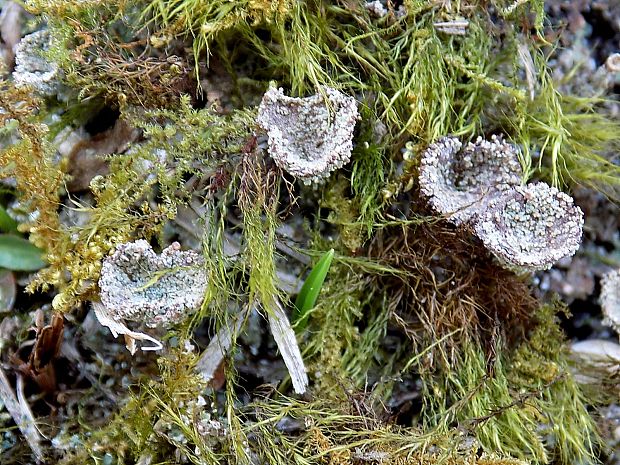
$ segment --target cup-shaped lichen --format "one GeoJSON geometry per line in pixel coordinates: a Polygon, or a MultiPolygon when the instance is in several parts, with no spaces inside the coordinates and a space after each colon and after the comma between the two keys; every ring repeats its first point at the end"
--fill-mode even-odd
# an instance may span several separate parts
{"type": "Polygon", "coordinates": [[[267,131],[269,143],[269,153],[275,161],[277,165],[305,183],[309,183],[319,181],[348,162],[351,156],[353,133],[358,116],[357,103],[354,98],[347,96],[336,90],[328,87],[323,87],[322,92],[306,98],[296,98],[285,96],[282,89],[270,88],[264,95],[258,111],[257,123],[267,131]]]}
{"type": "Polygon", "coordinates": [[[447,216],[452,223],[459,224],[471,221],[483,211],[489,200],[499,193],[517,185],[521,182],[522,171],[516,147],[506,142],[501,137],[493,135],[490,141],[484,140],[480,137],[473,143],[468,143],[463,149],[461,141],[454,137],[444,137],[429,146],[421,157],[419,180],[421,191],[429,199],[429,203],[433,209],[447,216]]]}
{"type": "Polygon", "coordinates": [[[560,259],[574,254],[578,248],[581,240],[583,223],[583,214],[579,207],[575,206],[571,197],[544,183],[540,182],[524,186],[517,186],[492,199],[474,225],[475,231],[484,244],[499,260],[501,264],[507,268],[519,271],[533,271],[547,269],[560,259]]]}
{"type": "Polygon", "coordinates": [[[178,243],[173,243],[158,256],[147,241],[140,240],[118,246],[114,254],[104,260],[99,283],[101,291],[101,301],[114,320],[126,320],[143,322],[148,327],[166,326],[180,321],[197,309],[203,300],[206,288],[206,274],[204,269],[202,256],[193,251],[181,251],[178,243]]]}
{"type": "Polygon", "coordinates": [[[614,328],[620,334],[620,268],[604,275],[601,281],[601,289],[600,302],[602,307],[604,318],[604,323],[608,324],[614,328]]]}

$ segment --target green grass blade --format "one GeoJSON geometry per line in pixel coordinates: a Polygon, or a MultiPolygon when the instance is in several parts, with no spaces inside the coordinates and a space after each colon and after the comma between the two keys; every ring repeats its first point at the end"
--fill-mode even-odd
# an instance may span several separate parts
{"type": "Polygon", "coordinates": [[[42,259],[43,251],[36,247],[27,240],[10,234],[0,234],[0,268],[4,268],[19,271],[35,271],[47,265],[42,259]]]}
{"type": "Polygon", "coordinates": [[[307,323],[308,313],[314,306],[332,262],[334,255],[334,249],[331,249],[325,253],[314,267],[305,281],[299,293],[295,302],[296,311],[293,319],[296,324],[297,331],[303,331],[307,323]]]}

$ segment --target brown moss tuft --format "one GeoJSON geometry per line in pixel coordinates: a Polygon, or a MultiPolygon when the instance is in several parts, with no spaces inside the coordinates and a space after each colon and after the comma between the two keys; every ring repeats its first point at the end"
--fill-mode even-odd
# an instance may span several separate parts
{"type": "Polygon", "coordinates": [[[436,348],[441,349],[447,354],[464,340],[473,339],[481,342],[492,352],[493,343],[499,335],[508,340],[520,340],[533,320],[533,316],[538,305],[525,280],[497,265],[479,241],[475,240],[467,229],[454,227],[445,222],[435,221],[412,225],[391,226],[382,230],[370,246],[370,254],[387,266],[403,271],[403,273],[377,277],[379,288],[387,289],[387,294],[396,299],[394,317],[396,321],[419,348],[440,341],[436,348]]]}
{"type": "Polygon", "coordinates": [[[191,64],[186,56],[182,44],[155,35],[140,23],[138,11],[121,0],[101,3],[56,1],[49,4],[33,2],[32,11],[43,12],[47,17],[50,29],[55,40],[48,54],[63,70],[66,82],[74,89],[79,89],[80,97],[100,96],[112,104],[122,107],[128,104],[148,108],[178,106],[181,94],[193,94],[197,85],[191,73],[191,64]]]}

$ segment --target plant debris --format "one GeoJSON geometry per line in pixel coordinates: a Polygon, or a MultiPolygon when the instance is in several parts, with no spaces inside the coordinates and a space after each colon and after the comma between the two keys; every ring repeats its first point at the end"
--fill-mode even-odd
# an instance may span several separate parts
{"type": "Polygon", "coordinates": [[[601,281],[601,292],[600,297],[604,318],[604,323],[612,326],[616,332],[620,334],[620,268],[609,272],[604,275],[601,281]]]}

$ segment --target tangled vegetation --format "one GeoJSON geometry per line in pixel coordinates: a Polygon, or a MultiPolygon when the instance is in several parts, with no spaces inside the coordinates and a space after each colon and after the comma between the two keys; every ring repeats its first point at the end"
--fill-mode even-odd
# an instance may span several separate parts
{"type": "MultiPolygon", "coordinates": [[[[29,0],[25,4],[35,28],[48,28],[53,41],[42,56],[59,67],[62,88],[58,95],[37,97],[34,89],[16,86],[7,70],[0,84],[0,120],[4,126],[0,158],[1,177],[14,179],[12,193],[28,216],[18,227],[44,253],[46,265],[27,283],[34,300],[78,328],[98,296],[102,262],[118,245],[143,238],[161,250],[174,241],[203,252],[208,285],[202,306],[186,321],[160,333],[166,351],[153,357],[105,352],[93,366],[116,360],[127,372],[115,393],[92,374],[74,384],[113,405],[102,417],[86,413],[93,405],[82,399],[73,410],[61,403],[49,429],[48,459],[61,463],[330,464],[467,464],[490,465],[595,463],[605,450],[591,412],[603,399],[591,395],[575,380],[558,315],[566,313],[563,303],[545,301],[533,293],[531,277],[503,269],[467,226],[456,226],[430,211],[417,186],[420,153],[431,143],[448,134],[467,142],[481,135],[501,134],[518,148],[524,181],[540,178],[565,191],[584,185],[616,200],[620,195],[620,167],[612,157],[620,147],[620,122],[604,111],[605,98],[563,95],[549,65],[554,52],[543,2],[506,0],[447,2],[415,0],[384,3],[385,15],[376,15],[364,0],[212,0],[29,0]],[[273,82],[293,97],[306,97],[328,86],[357,100],[359,112],[350,163],[319,183],[305,186],[269,158],[266,132],[255,122],[261,98],[273,82]],[[307,269],[331,248],[336,252],[318,301],[296,328],[297,352],[285,353],[286,330],[281,315],[294,313],[294,298],[307,269]],[[285,369],[273,362],[277,347],[264,341],[252,347],[252,331],[272,332],[288,370],[302,358],[310,381],[307,393],[295,396],[285,369]],[[201,349],[218,334],[231,335],[215,375],[201,376],[201,349]],[[58,149],[65,135],[103,119],[110,113],[113,121],[66,155],[58,149]],[[252,383],[243,365],[266,352],[281,383],[252,383]],[[105,160],[104,167],[86,177],[74,167],[79,155],[105,160]],[[114,150],[96,149],[93,140],[118,136],[114,150]],[[258,313],[267,318],[269,331],[252,319],[258,313]],[[298,281],[287,287],[281,275],[292,274],[298,281]],[[85,190],[70,187],[76,178],[85,182],[85,190]]],[[[96,347],[78,329],[72,347],[96,347]]],[[[4,463],[19,463],[17,452],[4,463]]]]}

